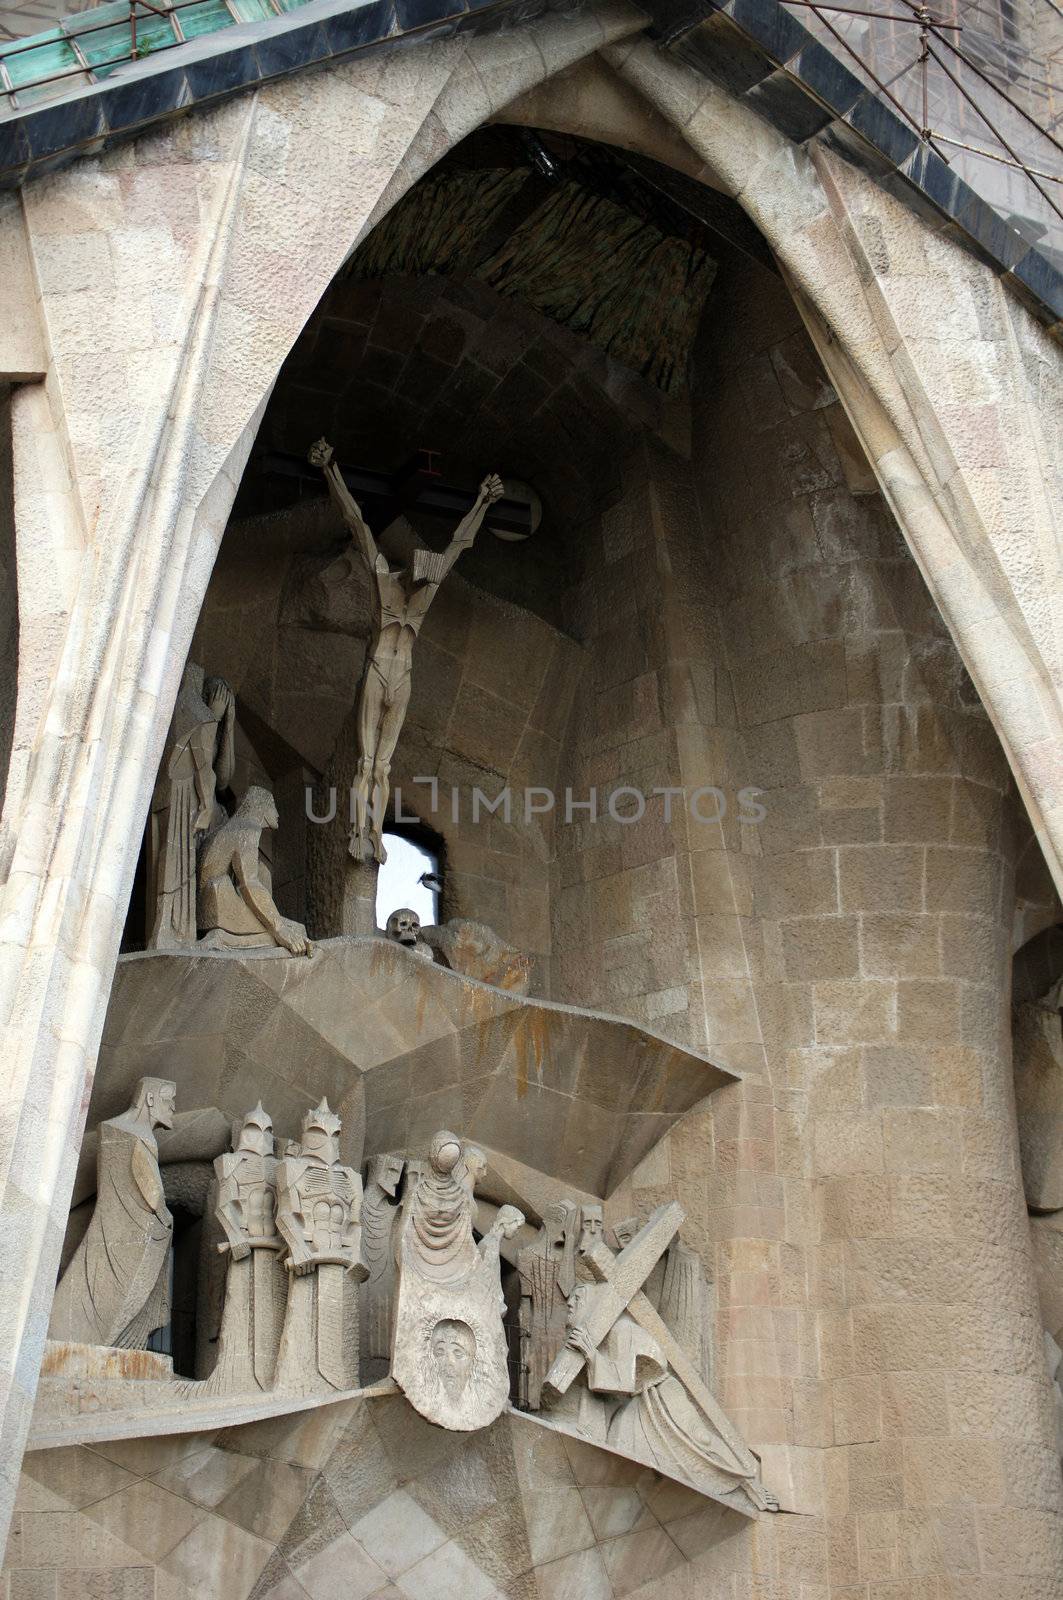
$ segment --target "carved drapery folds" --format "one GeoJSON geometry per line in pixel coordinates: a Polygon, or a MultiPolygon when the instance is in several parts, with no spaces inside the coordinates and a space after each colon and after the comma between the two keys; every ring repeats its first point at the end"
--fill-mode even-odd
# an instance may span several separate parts
{"type": "Polygon", "coordinates": [[[249,784],[230,814],[221,797],[229,792],[236,766],[236,717],[234,692],[221,677],[206,677],[200,664],[187,662],[152,799],[147,841],[148,948],[174,952],[195,947],[201,932],[200,948],[225,949],[279,946],[294,954],[311,954],[304,926],[283,916],[274,902],[269,872],[262,862],[261,843],[263,833],[280,825],[274,798],[267,787],[249,784]]]}
{"type": "Polygon", "coordinates": [[[231,780],[234,763],[235,701],[231,690],[219,677],[205,681],[203,668],[190,660],[185,668],[152,800],[148,844],[149,948],[164,950],[187,948],[196,943],[197,857],[202,840],[226,815],[216,796],[231,780]]]}
{"type": "Polygon", "coordinates": [[[370,1159],[361,1210],[362,1258],[368,1274],[361,1292],[360,1313],[361,1371],[365,1382],[386,1376],[390,1366],[394,1284],[394,1226],[399,1207],[396,1197],[406,1164],[401,1154],[389,1153],[370,1159]]]}
{"type": "Polygon", "coordinates": [[[129,1110],[100,1124],[97,1152],[97,1199],[91,1221],[56,1289],[49,1328],[51,1339],[137,1349],[146,1348],[149,1337],[169,1319],[169,1263],[173,1221],[166,1204],[159,1166],[155,1129],[172,1127],[177,1089],[171,1081],[144,1077],[137,1086],[129,1110]]]}
{"type": "Polygon", "coordinates": [[[310,955],[312,951],[304,926],[283,916],[275,904],[270,883],[262,871],[260,843],[264,830],[277,828],[279,820],[272,793],[259,786],[251,786],[231,817],[226,818],[203,844],[198,865],[198,925],[204,931],[203,948],[228,949],[280,946],[294,955],[310,955]]]}
{"type": "Polygon", "coordinates": [[[771,1503],[760,1484],[757,1460],[743,1443],[703,1381],[699,1369],[642,1290],[674,1239],[685,1214],[675,1202],[658,1208],[617,1254],[608,1247],[593,1215],[591,1228],[582,1232],[577,1252],[582,1270],[568,1299],[566,1342],[554,1358],[542,1384],[541,1395],[546,1420],[555,1408],[558,1420],[569,1430],[645,1464],[725,1502],[744,1495],[758,1509],[771,1503]]]}
{"type": "Polygon", "coordinates": [[[509,1390],[499,1251],[501,1239],[513,1235],[525,1219],[514,1207],[502,1206],[488,1235],[478,1247],[474,1237],[475,1183],[484,1159],[475,1146],[465,1151],[456,1136],[444,1131],[435,1136],[400,1229],[397,1251],[398,1281],[391,1374],[419,1413],[442,1426],[467,1432],[490,1424],[506,1406],[509,1390]]]}

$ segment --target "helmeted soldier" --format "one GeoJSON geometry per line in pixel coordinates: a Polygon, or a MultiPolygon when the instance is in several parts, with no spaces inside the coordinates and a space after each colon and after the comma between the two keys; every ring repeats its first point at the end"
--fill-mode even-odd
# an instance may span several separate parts
{"type": "Polygon", "coordinates": [[[226,1237],[218,1247],[230,1257],[215,1383],[223,1388],[269,1387],[275,1366],[287,1286],[286,1275],[278,1258],[285,1244],[276,1227],[277,1173],[272,1120],[259,1102],[243,1121],[232,1152],[215,1159],[219,1193],[215,1210],[226,1237]]]}
{"type": "Polygon", "coordinates": [[[340,1390],[357,1385],[358,1309],[345,1281],[350,1274],[357,1283],[368,1275],[360,1259],[360,1213],[363,1186],[358,1174],[340,1161],[338,1139],[341,1123],[323,1098],[317,1109],[304,1115],[298,1153],[286,1156],[278,1165],[277,1227],[289,1249],[284,1262],[291,1276],[287,1311],[277,1372],[277,1387],[319,1387],[322,1380],[340,1390]]]}

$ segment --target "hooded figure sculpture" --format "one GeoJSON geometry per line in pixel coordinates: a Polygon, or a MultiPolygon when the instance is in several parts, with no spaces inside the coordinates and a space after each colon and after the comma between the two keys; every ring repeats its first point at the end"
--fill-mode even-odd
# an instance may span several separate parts
{"type": "Polygon", "coordinates": [[[185,668],[151,804],[148,857],[149,949],[174,949],[193,946],[196,941],[197,857],[200,842],[224,814],[215,796],[231,782],[234,765],[235,701],[230,687],[218,677],[204,681],[203,668],[190,661],[185,668]]]}
{"type": "Polygon", "coordinates": [[[473,1231],[475,1209],[474,1184],[487,1162],[474,1145],[464,1150],[456,1135],[444,1131],[436,1134],[408,1206],[404,1207],[397,1253],[398,1273],[392,1375],[414,1407],[432,1423],[465,1432],[487,1426],[500,1414],[508,1398],[507,1352],[502,1319],[499,1246],[501,1237],[511,1237],[524,1219],[514,1207],[502,1206],[490,1233],[478,1248],[473,1231]]]}
{"type": "Polygon", "coordinates": [[[176,1088],[172,1081],[144,1077],[137,1085],[131,1107],[120,1116],[101,1122],[99,1133],[96,1204],[91,1222],[56,1290],[48,1332],[52,1339],[126,1348],[146,1348],[149,1335],[169,1321],[169,1262],[173,1223],[164,1198],[154,1129],[173,1126],[176,1088]]]}

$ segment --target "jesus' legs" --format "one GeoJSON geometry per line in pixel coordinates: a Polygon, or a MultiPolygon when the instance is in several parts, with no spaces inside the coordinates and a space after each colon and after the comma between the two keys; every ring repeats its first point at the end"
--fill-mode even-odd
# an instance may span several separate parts
{"type": "Polygon", "coordinates": [[[389,795],[389,778],[391,761],[403,723],[410,696],[411,678],[408,670],[404,677],[394,689],[385,707],[377,736],[376,752],[372,773],[373,787],[371,816],[372,836],[375,858],[380,865],[387,859],[382,840],[382,832],[389,795]]]}
{"type": "Polygon", "coordinates": [[[384,715],[387,687],[379,670],[371,660],[367,664],[359,691],[357,718],[358,771],[354,794],[354,817],[349,842],[349,852],[358,861],[362,861],[368,832],[368,815],[369,799],[380,726],[384,715]]]}

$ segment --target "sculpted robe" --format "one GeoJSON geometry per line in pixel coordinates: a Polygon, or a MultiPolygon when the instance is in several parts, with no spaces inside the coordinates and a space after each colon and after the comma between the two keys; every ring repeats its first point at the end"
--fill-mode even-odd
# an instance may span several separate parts
{"type": "Polygon", "coordinates": [[[624,1312],[588,1363],[588,1385],[595,1393],[630,1396],[614,1413],[607,1428],[606,1443],[627,1456],[659,1467],[662,1471],[712,1493],[733,1488],[735,1479],[747,1479],[750,1473],[711,1425],[671,1369],[656,1339],[624,1312]]]}
{"type": "Polygon", "coordinates": [[[371,1183],[365,1190],[361,1208],[362,1258],[369,1274],[361,1290],[361,1358],[363,1379],[371,1382],[385,1375],[390,1365],[392,1312],[395,1277],[393,1246],[393,1229],[400,1207],[377,1183],[371,1183]]]}
{"type": "MultiPolygon", "coordinates": [[[[218,717],[204,699],[202,669],[189,664],[179,693],[151,805],[148,896],[149,916],[153,918],[147,946],[160,949],[190,947],[196,943],[197,852],[199,839],[215,818],[217,776],[214,769],[219,733],[218,717]]],[[[231,768],[232,716],[225,717],[225,781],[231,768]]]]}
{"type": "Polygon", "coordinates": [[[99,1130],[98,1187],[95,1209],[87,1231],[56,1290],[49,1330],[52,1339],[128,1348],[145,1348],[150,1334],[169,1321],[169,1262],[173,1220],[165,1204],[155,1137],[129,1114],[102,1123],[99,1130]]]}
{"type": "Polygon", "coordinates": [[[500,1277],[499,1239],[493,1231],[478,1248],[471,1223],[475,1204],[472,1181],[464,1182],[442,1163],[440,1152],[456,1142],[453,1135],[438,1135],[403,1214],[396,1252],[398,1275],[393,1341],[392,1376],[416,1410],[435,1424],[465,1432],[487,1426],[501,1413],[508,1399],[509,1384],[500,1277]]]}

